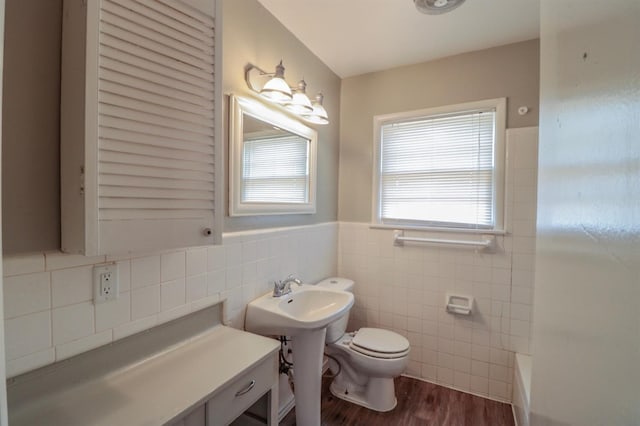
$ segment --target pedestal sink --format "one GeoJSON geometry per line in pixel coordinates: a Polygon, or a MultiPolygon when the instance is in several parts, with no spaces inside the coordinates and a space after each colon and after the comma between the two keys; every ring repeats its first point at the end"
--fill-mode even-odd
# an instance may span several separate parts
{"type": "Polygon", "coordinates": [[[285,335],[291,337],[293,349],[294,377],[296,409],[296,424],[308,426],[320,425],[321,379],[326,327],[351,309],[354,302],[353,293],[316,287],[312,285],[304,284],[293,288],[292,293],[279,297],[273,297],[271,293],[266,294],[249,303],[247,307],[245,327],[247,331],[265,335],[285,335]]]}

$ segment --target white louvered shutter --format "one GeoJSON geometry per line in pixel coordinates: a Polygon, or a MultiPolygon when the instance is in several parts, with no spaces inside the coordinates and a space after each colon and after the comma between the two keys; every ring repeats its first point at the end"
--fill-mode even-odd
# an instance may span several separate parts
{"type": "Polygon", "coordinates": [[[87,7],[87,68],[86,119],[88,127],[86,145],[86,197],[94,197],[95,201],[87,200],[87,215],[87,232],[97,237],[98,243],[88,242],[86,252],[104,254],[172,248],[213,243],[215,206],[214,91],[215,70],[214,51],[214,17],[189,4],[189,0],[98,0],[97,8],[87,7]],[[92,60],[96,61],[95,76],[91,76],[92,60]],[[95,55],[91,51],[93,41],[97,51],[95,55]],[[97,144],[96,149],[87,145],[97,144]]]}

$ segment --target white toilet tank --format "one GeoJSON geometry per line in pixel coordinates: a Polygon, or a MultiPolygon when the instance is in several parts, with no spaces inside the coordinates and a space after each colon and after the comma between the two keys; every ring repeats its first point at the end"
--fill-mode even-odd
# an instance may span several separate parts
{"type": "MultiPolygon", "coordinates": [[[[346,331],[349,317],[349,311],[347,313],[328,326],[326,333],[326,343],[333,343],[343,336],[346,331]]],[[[331,277],[317,283],[318,286],[345,291],[353,293],[354,281],[346,278],[335,277],[331,277]]]]}

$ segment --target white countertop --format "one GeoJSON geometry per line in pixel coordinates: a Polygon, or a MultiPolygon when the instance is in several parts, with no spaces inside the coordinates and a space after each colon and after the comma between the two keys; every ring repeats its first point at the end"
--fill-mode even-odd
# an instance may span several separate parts
{"type": "Polygon", "coordinates": [[[24,386],[38,387],[38,379],[20,385],[19,398],[15,398],[9,408],[11,426],[24,425],[124,425],[160,425],[175,419],[184,412],[204,402],[249,367],[266,358],[279,349],[278,341],[219,325],[200,335],[167,351],[156,354],[147,359],[85,382],[80,381],[67,388],[61,387],[55,391],[31,397],[24,386]]]}

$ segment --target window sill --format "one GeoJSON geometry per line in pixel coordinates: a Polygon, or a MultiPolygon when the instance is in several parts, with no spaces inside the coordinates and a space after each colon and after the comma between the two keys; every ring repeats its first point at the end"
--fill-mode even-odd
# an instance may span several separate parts
{"type": "Polygon", "coordinates": [[[509,231],[496,229],[474,229],[456,228],[412,226],[402,225],[392,225],[371,223],[369,227],[371,229],[403,230],[410,231],[438,232],[447,233],[467,234],[472,235],[507,235],[509,231]]]}

